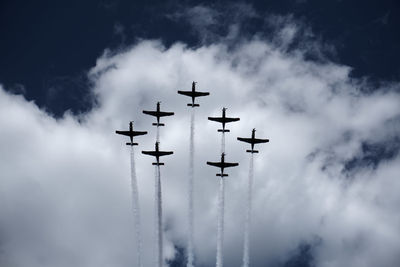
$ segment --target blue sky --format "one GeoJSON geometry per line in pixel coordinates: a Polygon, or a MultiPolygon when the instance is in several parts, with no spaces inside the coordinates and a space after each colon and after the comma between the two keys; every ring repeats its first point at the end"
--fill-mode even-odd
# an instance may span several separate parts
{"type": "MultiPolygon", "coordinates": [[[[220,13],[219,22],[208,29],[217,35],[225,35],[229,26],[237,17],[230,15],[238,12],[234,6],[237,1],[104,1],[37,1],[30,3],[23,1],[4,1],[0,4],[2,41],[0,47],[2,62],[0,66],[0,79],[7,89],[17,91],[24,85],[26,98],[33,100],[53,113],[60,116],[67,108],[77,112],[90,109],[92,103],[85,75],[106,48],[116,49],[131,45],[143,38],[161,40],[167,47],[177,41],[183,42],[190,46],[195,47],[201,44],[202,38],[196,31],[191,30],[188,18],[172,16],[188,7],[201,6],[208,6],[220,13]]],[[[249,17],[242,13],[241,21],[243,29],[241,34],[250,36],[256,33],[272,38],[271,29],[264,23],[264,18],[269,15],[290,15],[311,29],[316,39],[330,46],[333,50],[323,53],[328,59],[353,68],[351,75],[357,77],[367,77],[377,82],[398,80],[400,76],[399,62],[400,58],[398,48],[400,44],[400,35],[398,31],[400,6],[396,1],[252,1],[247,2],[258,15],[249,17]]]]}
{"type": "MultiPolygon", "coordinates": [[[[127,128],[128,121],[134,120],[137,129],[150,131],[141,140],[137,151],[153,149],[155,134],[152,119],[142,115],[142,109],[153,109],[159,100],[164,110],[176,112],[174,116],[165,120],[166,126],[161,132],[161,148],[175,152],[165,163],[162,173],[164,220],[163,224],[165,266],[185,266],[186,228],[186,187],[188,168],[189,114],[184,97],[176,94],[176,90],[189,90],[193,80],[198,81],[198,90],[211,92],[210,96],[199,100],[200,108],[196,110],[195,221],[195,266],[215,266],[217,182],[214,169],[208,167],[204,162],[217,160],[220,146],[215,123],[206,121],[207,116],[218,116],[225,105],[230,116],[242,118],[231,126],[226,141],[227,158],[241,165],[230,171],[226,186],[225,233],[224,261],[226,266],[240,266],[242,254],[245,188],[249,162],[244,145],[236,141],[237,136],[249,136],[252,128],[257,128],[257,136],[271,139],[255,157],[253,208],[250,258],[251,266],[301,267],[362,266],[397,266],[400,262],[399,198],[400,98],[399,5],[393,1],[329,1],[209,2],[186,1],[134,2],[130,1],[36,2],[3,1],[0,5],[0,60],[0,215],[0,266],[134,266],[136,259],[129,179],[129,150],[114,130],[127,128]]],[[[137,155],[136,162],[142,223],[144,266],[153,266],[154,180],[151,159],[137,155]]]]}

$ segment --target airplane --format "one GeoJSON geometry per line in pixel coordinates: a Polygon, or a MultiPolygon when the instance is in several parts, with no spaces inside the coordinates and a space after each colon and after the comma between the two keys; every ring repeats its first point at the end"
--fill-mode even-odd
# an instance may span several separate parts
{"type": "Polygon", "coordinates": [[[220,168],[221,168],[221,173],[217,173],[216,176],[224,177],[229,175],[228,174],[224,174],[224,168],[233,167],[238,166],[240,164],[238,163],[233,163],[225,162],[225,153],[222,153],[221,156],[221,161],[219,162],[208,162],[207,160],[207,164],[213,166],[220,168]]]}
{"type": "Polygon", "coordinates": [[[237,140],[249,143],[251,144],[251,150],[246,150],[246,152],[253,153],[257,153],[260,151],[254,150],[254,145],[260,143],[265,143],[269,142],[269,139],[261,139],[255,138],[255,134],[256,130],[255,127],[252,131],[252,137],[250,138],[245,138],[237,137],[237,140]]]}
{"type": "Polygon", "coordinates": [[[133,121],[132,121],[130,122],[129,123],[129,130],[127,131],[118,131],[117,129],[116,134],[118,134],[125,135],[130,137],[130,142],[126,143],[126,145],[135,146],[133,145],[138,145],[138,143],[133,143],[133,138],[134,136],[143,135],[147,134],[147,131],[133,131],[133,121]]]}
{"type": "Polygon", "coordinates": [[[174,112],[166,112],[160,111],[160,103],[162,102],[157,102],[157,106],[156,111],[149,111],[143,110],[143,113],[148,115],[155,116],[157,119],[157,123],[152,123],[153,126],[164,126],[165,124],[158,122],[160,121],[160,117],[169,116],[175,115],[174,114],[174,112]]]}
{"type": "Polygon", "coordinates": [[[164,163],[159,162],[159,157],[161,156],[170,155],[174,153],[171,151],[160,151],[159,148],[159,142],[156,142],[155,145],[155,151],[142,151],[142,155],[143,154],[154,156],[156,157],[156,161],[158,161],[151,164],[154,165],[158,165],[156,166],[164,165],[164,163]]]}
{"type": "Polygon", "coordinates": [[[222,117],[208,117],[208,120],[214,121],[222,123],[222,128],[224,129],[219,129],[216,131],[221,132],[230,132],[230,130],[226,129],[225,128],[225,123],[234,122],[234,121],[238,121],[241,119],[239,118],[232,118],[226,117],[226,109],[228,108],[223,108],[222,111],[222,117]]]}
{"type": "Polygon", "coordinates": [[[194,102],[196,97],[205,96],[209,95],[211,93],[207,92],[200,92],[195,90],[195,86],[197,82],[192,81],[192,90],[190,91],[178,91],[178,94],[180,94],[188,96],[192,98],[192,103],[187,104],[187,106],[195,107],[199,107],[199,104],[195,104],[194,102]]]}

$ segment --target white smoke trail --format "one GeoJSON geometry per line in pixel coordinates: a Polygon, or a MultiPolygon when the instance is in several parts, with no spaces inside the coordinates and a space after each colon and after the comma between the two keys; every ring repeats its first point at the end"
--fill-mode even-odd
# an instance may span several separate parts
{"type": "Polygon", "coordinates": [[[194,145],[195,118],[195,108],[192,108],[191,114],[190,133],[190,143],[189,168],[188,191],[188,234],[187,255],[188,259],[187,260],[187,267],[194,267],[194,241],[193,243],[194,227],[193,197],[194,171],[194,154],[195,150],[194,145]]]}
{"type": "Polygon", "coordinates": [[[218,222],[217,241],[217,245],[216,266],[218,267],[222,267],[223,265],[223,247],[224,237],[223,239],[224,233],[224,179],[222,176],[220,179],[219,189],[218,210],[218,222]]]}
{"type": "Polygon", "coordinates": [[[245,223],[244,236],[243,257],[243,267],[248,267],[250,263],[249,251],[250,243],[249,245],[250,237],[251,216],[252,198],[253,177],[254,175],[253,165],[254,160],[253,153],[251,153],[250,159],[249,172],[247,193],[246,206],[245,223]]]}
{"type": "MultiPolygon", "coordinates": [[[[218,218],[217,239],[217,245],[216,266],[218,267],[222,267],[223,265],[223,254],[224,232],[224,179],[221,175],[219,187],[218,210],[218,218]]],[[[221,143],[221,154],[226,152],[225,151],[225,132],[222,132],[221,143]]]]}
{"type": "Polygon", "coordinates": [[[161,185],[160,168],[159,166],[155,166],[155,219],[155,234],[156,262],[156,266],[158,267],[162,267],[163,263],[163,243],[162,220],[162,196],[161,185]]]}
{"type": "Polygon", "coordinates": [[[134,222],[136,234],[136,240],[137,262],[137,266],[142,267],[141,254],[142,256],[142,248],[141,233],[140,212],[139,200],[138,191],[137,180],[135,166],[134,150],[134,146],[131,146],[131,180],[132,202],[132,206],[134,218],[134,222]]]}
{"type": "Polygon", "coordinates": [[[162,221],[162,194],[161,181],[160,166],[157,166],[158,174],[158,178],[157,183],[158,181],[158,247],[159,251],[158,255],[159,259],[159,267],[162,267],[163,263],[163,240],[162,221]]]}
{"type": "Polygon", "coordinates": [[[158,195],[158,175],[157,166],[155,166],[154,171],[154,202],[155,200],[154,205],[154,252],[155,266],[159,266],[158,247],[159,242],[158,241],[158,195]]]}
{"type": "Polygon", "coordinates": [[[159,126],[155,127],[157,128],[156,131],[156,142],[159,142],[160,136],[159,126]]]}
{"type": "Polygon", "coordinates": [[[222,132],[221,145],[221,154],[224,153],[225,153],[225,132],[222,132]]]}

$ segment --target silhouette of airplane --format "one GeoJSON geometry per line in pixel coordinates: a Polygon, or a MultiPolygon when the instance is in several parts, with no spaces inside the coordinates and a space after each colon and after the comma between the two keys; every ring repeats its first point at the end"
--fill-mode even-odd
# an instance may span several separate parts
{"type": "Polygon", "coordinates": [[[261,139],[255,138],[255,131],[256,133],[255,127],[252,131],[252,137],[250,138],[245,138],[237,137],[237,140],[244,142],[250,143],[251,145],[251,150],[246,150],[246,152],[253,153],[257,153],[260,151],[254,150],[254,145],[260,143],[265,143],[269,142],[269,139],[261,139]]]}
{"type": "Polygon", "coordinates": [[[129,130],[127,131],[116,131],[116,134],[120,134],[122,135],[129,136],[130,138],[130,142],[126,143],[126,145],[135,146],[133,145],[138,145],[138,143],[133,143],[133,138],[134,136],[143,135],[147,134],[147,131],[133,131],[133,121],[132,121],[130,122],[129,123],[129,130]]]}
{"type": "Polygon", "coordinates": [[[158,165],[156,166],[164,165],[164,163],[159,162],[159,157],[173,154],[173,152],[171,151],[160,151],[159,148],[159,142],[156,142],[155,145],[155,151],[142,151],[142,154],[148,155],[156,157],[156,161],[158,161],[151,164],[154,165],[158,165]]]}
{"type": "Polygon", "coordinates": [[[222,129],[219,129],[216,131],[221,132],[230,132],[230,130],[226,129],[225,128],[225,123],[234,122],[234,121],[238,121],[241,119],[239,118],[232,118],[226,117],[226,109],[228,109],[224,107],[223,109],[222,107],[222,117],[208,117],[208,120],[214,121],[222,123],[222,129]]]}
{"type": "Polygon", "coordinates": [[[217,167],[221,169],[221,173],[217,173],[216,176],[224,177],[229,175],[228,174],[224,174],[224,168],[233,167],[238,166],[240,164],[238,163],[233,163],[225,162],[225,153],[222,153],[221,156],[221,161],[219,162],[208,162],[207,160],[207,164],[213,166],[217,167]]]}
{"type": "Polygon", "coordinates": [[[195,107],[199,107],[199,104],[195,104],[195,98],[198,97],[202,96],[206,96],[210,94],[209,92],[200,92],[195,90],[195,86],[197,82],[192,81],[192,90],[190,91],[179,91],[178,89],[178,94],[180,94],[188,96],[192,98],[192,103],[187,104],[187,106],[195,107]]]}
{"type": "Polygon", "coordinates": [[[165,124],[158,122],[160,121],[160,117],[169,116],[175,115],[174,114],[174,112],[166,112],[160,111],[160,102],[161,104],[160,100],[157,104],[156,111],[149,111],[143,110],[143,113],[148,115],[155,116],[157,119],[157,123],[152,123],[153,126],[164,126],[165,124]]]}

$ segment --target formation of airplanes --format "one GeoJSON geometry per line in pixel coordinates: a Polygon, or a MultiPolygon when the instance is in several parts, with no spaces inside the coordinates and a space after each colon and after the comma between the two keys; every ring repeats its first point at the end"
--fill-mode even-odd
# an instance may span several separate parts
{"type": "MultiPolygon", "coordinates": [[[[239,165],[239,163],[235,163],[225,162],[225,153],[222,153],[220,162],[211,162],[207,161],[207,165],[208,165],[220,168],[220,172],[215,175],[222,178],[229,175],[223,172],[225,168],[234,167],[239,165]]],[[[170,116],[174,115],[174,112],[166,112],[160,110],[160,102],[157,102],[156,109],[155,111],[142,110],[144,114],[156,117],[157,121],[156,123],[152,123],[153,126],[164,126],[165,124],[160,122],[160,117],[170,116]]],[[[223,133],[231,131],[225,128],[225,124],[232,122],[239,121],[241,118],[233,118],[225,116],[227,108],[223,107],[222,110],[222,117],[208,117],[208,120],[218,122],[222,124],[222,129],[216,130],[223,133]]],[[[192,98],[192,103],[186,105],[193,108],[195,107],[199,107],[199,104],[195,103],[195,97],[206,96],[210,94],[209,92],[202,92],[196,91],[196,82],[192,81],[192,91],[176,91],[180,94],[188,96],[192,98]]],[[[264,139],[256,138],[255,135],[256,129],[253,129],[250,138],[237,137],[237,140],[251,144],[251,149],[245,151],[249,153],[258,153],[259,151],[254,149],[254,145],[256,144],[269,142],[269,139],[264,139]]],[[[159,157],[173,154],[173,151],[159,151],[159,142],[155,142],[155,151],[142,151],[142,154],[153,156],[156,158],[156,162],[151,163],[156,166],[165,165],[159,159],[159,157]]],[[[127,142],[126,145],[133,146],[139,144],[133,142],[133,137],[147,134],[147,131],[133,131],[133,124],[132,120],[129,124],[129,130],[125,131],[116,131],[117,134],[128,136],[131,142],[127,142]]]]}

